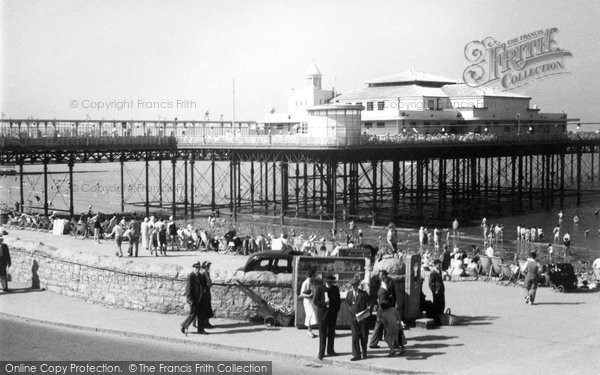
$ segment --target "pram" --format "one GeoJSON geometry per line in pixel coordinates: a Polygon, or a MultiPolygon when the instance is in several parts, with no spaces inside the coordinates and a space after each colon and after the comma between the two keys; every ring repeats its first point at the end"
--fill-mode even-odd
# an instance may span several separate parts
{"type": "Polygon", "coordinates": [[[294,310],[282,305],[271,305],[260,296],[247,286],[236,279],[236,282],[242,291],[251,298],[253,302],[257,305],[257,315],[264,319],[264,324],[268,327],[279,325],[285,327],[290,326],[294,316],[294,310]]]}
{"type": "Polygon", "coordinates": [[[547,264],[547,272],[550,286],[555,290],[562,292],[573,290],[577,287],[577,278],[575,274],[573,266],[569,263],[558,263],[554,264],[547,264]]]}

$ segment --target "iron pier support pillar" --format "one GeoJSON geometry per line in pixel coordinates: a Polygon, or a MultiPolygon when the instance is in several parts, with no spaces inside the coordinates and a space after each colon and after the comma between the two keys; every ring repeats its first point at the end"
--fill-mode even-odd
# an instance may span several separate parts
{"type": "Polygon", "coordinates": [[[304,210],[305,216],[308,212],[308,166],[306,162],[304,162],[303,165],[303,171],[304,179],[303,190],[304,210]]]}
{"type": "Polygon", "coordinates": [[[195,192],[194,175],[194,171],[195,161],[193,157],[192,158],[189,163],[190,165],[190,196],[191,200],[190,209],[191,219],[194,219],[195,209],[195,192]]]}
{"type": "Polygon", "coordinates": [[[254,172],[255,174],[254,165],[254,161],[251,161],[250,164],[250,213],[254,215],[254,192],[255,194],[254,187],[254,172]]]}
{"type": "Polygon", "coordinates": [[[399,179],[400,181],[399,174],[399,160],[395,159],[397,160],[393,160],[392,183],[392,199],[393,203],[392,212],[392,222],[395,222],[398,216],[399,200],[399,179]]]}
{"type": "Polygon", "coordinates": [[[594,146],[591,146],[590,155],[591,165],[590,172],[590,180],[593,184],[594,180],[594,146]]]}
{"type": "Polygon", "coordinates": [[[522,210],[523,187],[523,181],[524,177],[523,170],[523,156],[519,154],[518,159],[518,179],[517,183],[518,189],[518,193],[519,209],[522,210]]]}
{"type": "Polygon", "coordinates": [[[44,184],[44,215],[48,217],[48,164],[48,159],[44,156],[43,163],[44,184]]]}
{"type": "Polygon", "coordinates": [[[145,213],[146,217],[149,217],[150,210],[149,207],[150,202],[149,201],[149,159],[147,156],[145,159],[145,213]]]}
{"type": "Polygon", "coordinates": [[[438,166],[438,183],[439,187],[438,192],[438,209],[442,209],[444,203],[446,198],[446,182],[445,159],[440,158],[438,166]]]}
{"type": "MultiPolygon", "coordinates": [[[[264,198],[265,210],[265,214],[268,215],[269,207],[269,196],[268,191],[269,193],[268,173],[268,161],[264,161],[264,198]]],[[[261,164],[261,169],[262,167],[262,162],[261,164]]]]}
{"type": "Polygon", "coordinates": [[[337,233],[337,162],[331,162],[329,166],[331,180],[330,181],[330,187],[331,197],[330,202],[331,200],[332,216],[332,225],[333,233],[337,233]]]}
{"type": "Polygon", "coordinates": [[[582,161],[582,150],[580,146],[577,149],[577,205],[580,205],[581,201],[581,189],[582,161]]]}
{"type": "Polygon", "coordinates": [[[275,216],[277,213],[277,184],[276,174],[277,170],[277,165],[275,161],[273,161],[272,172],[272,188],[273,208],[273,215],[275,216]]]}
{"type": "Polygon", "coordinates": [[[74,207],[73,200],[74,202],[73,193],[74,188],[73,185],[73,173],[74,161],[72,155],[68,163],[69,173],[69,210],[70,216],[74,216],[74,207]]]}
{"type": "Polygon", "coordinates": [[[162,159],[159,159],[158,162],[158,178],[159,184],[158,182],[159,192],[159,206],[161,209],[163,204],[163,200],[162,181],[163,181],[162,176],[162,159]]]}
{"type": "Polygon", "coordinates": [[[564,194],[565,174],[565,152],[563,151],[560,155],[560,204],[561,208],[563,207],[564,203],[564,194]]]}
{"type": "Polygon", "coordinates": [[[238,162],[235,155],[234,155],[230,163],[230,203],[233,217],[233,221],[236,222],[237,221],[238,205],[237,194],[238,196],[238,179],[239,179],[237,167],[238,162]]]}
{"type": "Polygon", "coordinates": [[[121,155],[119,159],[120,163],[120,177],[121,197],[120,207],[121,209],[121,213],[124,213],[125,198],[124,179],[124,159],[125,159],[124,155],[121,155]]]}
{"type": "Polygon", "coordinates": [[[376,184],[377,178],[377,162],[373,160],[372,165],[372,225],[374,226],[376,222],[377,208],[377,182],[376,184]]]}
{"type": "Polygon", "coordinates": [[[478,185],[478,168],[477,158],[471,158],[470,161],[470,165],[471,169],[470,173],[471,183],[471,195],[470,193],[471,198],[474,198],[478,190],[477,191],[478,185]]]}
{"type": "Polygon", "coordinates": [[[211,208],[212,212],[215,212],[216,208],[215,193],[215,187],[216,189],[215,182],[215,157],[214,152],[211,156],[211,208]]]}
{"type": "Polygon", "coordinates": [[[281,190],[280,216],[280,220],[282,227],[284,224],[284,219],[286,210],[288,207],[288,193],[289,195],[288,188],[288,163],[284,161],[280,161],[281,186],[280,184],[281,190]]]}
{"type": "Polygon", "coordinates": [[[184,211],[184,217],[187,217],[188,213],[188,163],[187,156],[184,160],[184,211]]]}
{"type": "Polygon", "coordinates": [[[171,158],[172,168],[172,215],[175,220],[176,216],[176,190],[177,189],[176,182],[176,165],[177,161],[176,157],[171,158]]]}
{"type": "Polygon", "coordinates": [[[19,171],[20,191],[20,212],[23,213],[24,211],[24,191],[23,174],[24,174],[23,167],[24,162],[21,159],[19,162],[19,171]]]}

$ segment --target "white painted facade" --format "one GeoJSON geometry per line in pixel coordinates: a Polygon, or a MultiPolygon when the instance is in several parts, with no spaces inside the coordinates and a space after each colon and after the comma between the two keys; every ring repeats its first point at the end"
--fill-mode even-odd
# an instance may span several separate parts
{"type": "Polygon", "coordinates": [[[336,140],[338,144],[345,144],[347,145],[358,144],[361,136],[361,113],[362,107],[355,105],[331,104],[329,105],[315,106],[307,110],[308,115],[305,133],[309,136],[336,140]]]}
{"type": "Polygon", "coordinates": [[[333,99],[335,103],[358,104],[365,107],[361,117],[364,131],[371,134],[390,135],[408,131],[415,131],[422,134],[447,132],[458,133],[476,132],[513,133],[527,131],[548,133],[553,132],[563,132],[566,127],[566,115],[561,113],[542,113],[537,109],[530,106],[531,97],[503,92],[495,92],[478,88],[473,88],[449,79],[418,72],[405,72],[365,82],[367,87],[342,94],[333,99]]]}

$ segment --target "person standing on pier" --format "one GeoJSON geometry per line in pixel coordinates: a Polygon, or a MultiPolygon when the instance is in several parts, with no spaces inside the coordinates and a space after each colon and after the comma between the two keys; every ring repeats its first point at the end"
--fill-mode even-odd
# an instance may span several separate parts
{"type": "Polygon", "coordinates": [[[3,292],[11,292],[8,288],[8,277],[7,268],[11,267],[11,259],[9,249],[7,245],[3,242],[3,238],[0,233],[0,281],[2,285],[3,292]]]}

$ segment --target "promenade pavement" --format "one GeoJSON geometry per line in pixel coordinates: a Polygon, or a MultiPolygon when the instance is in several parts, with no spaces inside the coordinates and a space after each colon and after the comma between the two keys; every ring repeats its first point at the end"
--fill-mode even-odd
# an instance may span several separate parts
{"type": "MultiPolygon", "coordinates": [[[[454,314],[462,317],[462,324],[455,326],[445,326],[430,330],[411,328],[406,331],[408,342],[405,353],[399,357],[388,358],[384,342],[380,343],[381,349],[370,350],[367,360],[351,362],[351,338],[349,330],[338,330],[335,348],[339,356],[326,358],[322,362],[317,359],[318,339],[306,337],[306,331],[291,327],[268,328],[261,324],[221,319],[212,319],[217,328],[210,330],[210,335],[184,335],[178,330],[183,316],[118,309],[88,303],[76,298],[28,289],[26,285],[11,283],[14,293],[0,293],[0,315],[12,318],[79,329],[88,331],[185,343],[191,345],[204,345],[223,350],[237,350],[282,356],[325,366],[342,366],[349,369],[364,370],[376,373],[489,374],[599,374],[600,370],[600,294],[592,291],[560,294],[546,287],[538,290],[537,304],[533,306],[524,303],[524,290],[520,287],[496,285],[495,280],[485,281],[459,281],[446,283],[446,302],[454,314]]],[[[26,237],[20,232],[14,231],[8,237],[26,237]]],[[[429,290],[425,289],[426,295],[430,298],[429,290]]]]}

